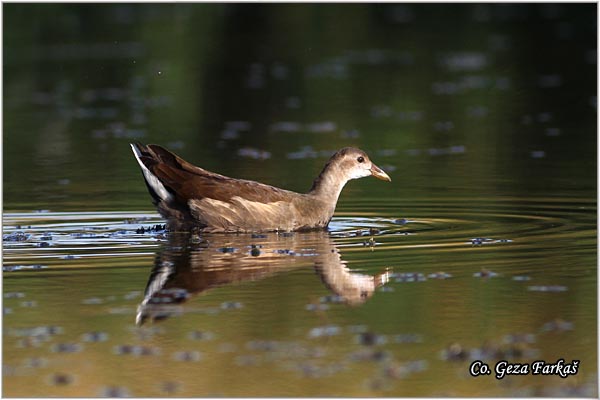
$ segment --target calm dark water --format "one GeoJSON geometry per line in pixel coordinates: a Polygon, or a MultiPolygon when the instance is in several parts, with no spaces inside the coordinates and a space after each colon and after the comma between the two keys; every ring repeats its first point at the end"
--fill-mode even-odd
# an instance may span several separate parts
{"type": "Polygon", "coordinates": [[[110,397],[291,396],[597,396],[597,180],[596,4],[370,5],[289,4],[61,5],[8,4],[4,6],[3,244],[3,395],[8,396],[110,397]],[[131,140],[160,143],[194,163],[226,175],[265,182],[296,191],[306,191],[330,155],[341,146],[360,146],[393,178],[391,184],[367,178],[347,184],[327,233],[193,236],[163,231],[128,145],[131,140]],[[469,364],[478,358],[493,367],[501,359],[516,363],[581,361],[574,376],[469,376],[469,364]]]}

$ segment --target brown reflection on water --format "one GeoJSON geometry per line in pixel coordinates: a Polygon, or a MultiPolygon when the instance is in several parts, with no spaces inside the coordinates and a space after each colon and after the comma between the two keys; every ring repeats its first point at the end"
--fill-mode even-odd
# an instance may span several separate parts
{"type": "MultiPolygon", "coordinates": [[[[181,312],[180,304],[184,302],[192,295],[198,295],[212,288],[249,281],[256,281],[292,269],[312,264],[321,281],[331,292],[334,297],[333,301],[355,306],[363,303],[373,295],[376,289],[389,281],[390,271],[387,269],[373,276],[350,271],[341,257],[328,232],[319,231],[310,233],[247,235],[208,235],[201,238],[194,234],[183,232],[172,232],[156,255],[155,262],[145,290],[144,297],[137,310],[136,323],[141,325],[149,321],[159,321],[181,312]]],[[[221,306],[228,308],[235,308],[237,303],[226,303],[221,306]]]]}

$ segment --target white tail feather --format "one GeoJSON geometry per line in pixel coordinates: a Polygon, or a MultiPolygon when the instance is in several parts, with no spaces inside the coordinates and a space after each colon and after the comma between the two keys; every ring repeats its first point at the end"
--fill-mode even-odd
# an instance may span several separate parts
{"type": "Polygon", "coordinates": [[[160,198],[161,200],[165,201],[169,201],[173,199],[173,195],[167,191],[165,187],[160,181],[143,163],[140,158],[141,154],[134,144],[131,144],[132,149],[137,161],[141,168],[144,176],[148,184],[160,198]]]}

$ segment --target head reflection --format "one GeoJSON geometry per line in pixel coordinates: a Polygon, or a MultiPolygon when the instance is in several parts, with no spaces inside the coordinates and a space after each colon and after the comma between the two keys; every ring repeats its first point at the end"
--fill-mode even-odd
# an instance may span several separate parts
{"type": "Polygon", "coordinates": [[[353,272],[346,266],[328,233],[324,231],[287,234],[237,235],[224,235],[220,234],[199,236],[191,233],[177,232],[169,233],[167,242],[163,243],[158,253],[144,293],[144,297],[137,310],[136,323],[141,325],[149,321],[155,322],[183,312],[181,304],[191,296],[219,286],[257,280],[293,269],[312,265],[327,288],[343,302],[352,305],[358,305],[370,298],[378,287],[388,282],[389,272],[385,271],[374,276],[353,272]]]}

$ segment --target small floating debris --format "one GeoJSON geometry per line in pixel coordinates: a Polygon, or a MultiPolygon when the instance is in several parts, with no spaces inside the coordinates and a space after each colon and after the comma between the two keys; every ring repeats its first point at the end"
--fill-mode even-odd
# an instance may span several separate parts
{"type": "Polygon", "coordinates": [[[236,351],[237,350],[237,346],[235,344],[229,343],[222,343],[217,347],[217,351],[221,353],[231,353],[236,351]]]}
{"type": "Polygon", "coordinates": [[[102,304],[104,303],[103,299],[95,297],[94,298],[90,298],[82,300],[82,304],[89,305],[93,305],[102,304]]]}
{"type": "Polygon", "coordinates": [[[181,389],[181,384],[176,382],[170,381],[160,382],[159,387],[161,392],[167,394],[174,394],[180,391],[181,389]]]}
{"type": "Polygon", "coordinates": [[[249,350],[256,351],[263,351],[270,352],[279,350],[284,347],[282,343],[277,341],[271,340],[254,340],[246,343],[245,347],[249,350]]]}
{"type": "Polygon", "coordinates": [[[241,304],[243,303],[230,301],[231,302],[225,302],[221,303],[220,308],[222,309],[229,310],[236,309],[240,309],[244,306],[241,304]]]}
{"type": "Polygon", "coordinates": [[[390,353],[386,351],[372,348],[371,346],[366,348],[362,348],[359,350],[349,354],[350,361],[357,362],[369,361],[380,362],[392,359],[392,357],[390,353]]]}
{"type": "Polygon", "coordinates": [[[49,337],[37,336],[33,336],[35,337],[26,337],[18,340],[16,344],[17,348],[29,348],[40,347],[40,345],[44,342],[49,340],[49,337]]]}
{"type": "Polygon", "coordinates": [[[29,240],[32,236],[21,231],[16,231],[9,234],[7,234],[3,235],[3,241],[8,242],[20,242],[29,240]]]}
{"type": "Polygon", "coordinates": [[[488,270],[484,268],[482,268],[480,272],[477,272],[473,274],[474,277],[483,278],[490,278],[497,277],[500,275],[499,274],[490,270],[488,270]]]}
{"type": "Polygon", "coordinates": [[[33,368],[42,368],[47,366],[49,361],[45,358],[41,357],[31,357],[33,358],[28,358],[23,361],[23,365],[26,367],[33,368]]]}
{"type": "Polygon", "coordinates": [[[384,368],[384,373],[387,377],[395,379],[403,379],[413,373],[426,371],[429,366],[427,360],[414,360],[411,361],[400,363],[394,361],[387,364],[384,368]]]}
{"type": "Polygon", "coordinates": [[[409,272],[406,272],[402,273],[391,273],[389,278],[393,278],[395,282],[401,283],[410,282],[422,282],[427,280],[427,277],[422,273],[409,272]]]}
{"type": "Polygon", "coordinates": [[[441,280],[448,279],[453,277],[451,274],[440,271],[441,272],[431,273],[427,276],[430,279],[436,279],[441,280]]]}
{"type": "Polygon", "coordinates": [[[83,346],[81,344],[77,343],[58,343],[54,345],[53,345],[51,349],[53,352],[60,353],[75,353],[80,352],[83,350],[83,346]]]}
{"type": "Polygon", "coordinates": [[[102,342],[107,341],[109,336],[106,332],[95,331],[93,332],[88,332],[83,334],[81,338],[82,338],[82,341],[87,342],[102,342]]]}
{"type": "Polygon", "coordinates": [[[155,233],[160,232],[164,232],[166,229],[166,225],[157,224],[152,226],[147,227],[143,227],[143,226],[137,229],[136,230],[136,234],[155,233]]]}
{"type": "Polygon", "coordinates": [[[383,335],[379,335],[372,332],[365,332],[359,334],[355,336],[355,341],[359,344],[365,346],[369,346],[382,345],[387,343],[387,338],[383,335]]]}
{"type": "Polygon", "coordinates": [[[292,255],[292,256],[296,254],[293,250],[289,249],[277,249],[273,251],[276,254],[292,255]]]}
{"type": "Polygon", "coordinates": [[[319,133],[333,132],[337,130],[337,125],[335,122],[329,121],[322,121],[324,122],[319,122],[311,123],[306,125],[306,129],[308,132],[319,133]]]}
{"type": "Polygon", "coordinates": [[[558,318],[558,319],[553,320],[546,323],[541,327],[541,331],[544,332],[556,331],[560,332],[572,330],[574,325],[572,322],[566,321],[562,319],[558,318]]]}
{"type": "Polygon", "coordinates": [[[38,303],[35,301],[23,301],[25,302],[21,302],[20,305],[22,307],[29,308],[33,307],[37,307],[38,303]]]}
{"type": "Polygon", "coordinates": [[[131,300],[140,297],[142,293],[139,291],[131,291],[123,296],[123,299],[127,300],[131,300]]]}
{"type": "Polygon", "coordinates": [[[255,244],[251,245],[251,250],[250,252],[251,256],[256,257],[260,256],[261,252],[260,249],[260,245],[253,245],[255,244]]]}
{"type": "Polygon", "coordinates": [[[71,236],[75,238],[82,239],[89,239],[104,238],[109,236],[103,234],[89,233],[85,233],[77,232],[75,233],[71,233],[70,237],[71,236]]]}
{"type": "Polygon", "coordinates": [[[530,281],[531,279],[531,277],[523,275],[517,275],[512,277],[512,280],[517,281],[530,281]]]}
{"type": "Polygon", "coordinates": [[[263,234],[257,234],[253,233],[251,236],[251,238],[255,239],[260,238],[267,238],[267,235],[263,234]]]}
{"type": "Polygon", "coordinates": [[[236,357],[235,358],[234,363],[238,366],[255,366],[259,364],[261,360],[259,356],[251,354],[246,354],[244,355],[240,355],[236,357]]]}
{"type": "Polygon", "coordinates": [[[392,337],[393,342],[396,343],[400,343],[404,344],[409,343],[421,343],[423,340],[422,336],[418,334],[397,334],[392,337]]]}
{"type": "Polygon", "coordinates": [[[360,136],[360,132],[358,130],[354,129],[350,129],[348,130],[344,130],[340,133],[340,137],[347,139],[354,139],[359,137],[360,136]]]}
{"type": "Polygon", "coordinates": [[[57,373],[50,375],[48,378],[48,382],[50,385],[59,386],[65,386],[70,384],[74,382],[74,377],[68,374],[64,373],[57,373]]]}
{"type": "Polygon", "coordinates": [[[532,286],[528,286],[527,289],[528,291],[545,292],[564,292],[568,290],[569,289],[565,286],[555,285],[546,286],[542,285],[536,285],[532,286]]]}
{"type": "Polygon", "coordinates": [[[530,157],[536,159],[540,159],[545,157],[546,156],[546,152],[542,150],[535,150],[530,152],[530,157]]]}
{"type": "Polygon", "coordinates": [[[280,121],[282,122],[277,122],[272,124],[270,127],[270,131],[283,132],[297,132],[301,130],[303,125],[297,122],[284,121],[280,121]]]}
{"type": "Polygon", "coordinates": [[[46,337],[64,333],[63,328],[58,326],[38,326],[40,327],[26,328],[12,329],[7,332],[13,336],[38,337],[46,337]]]}
{"type": "Polygon", "coordinates": [[[188,335],[189,338],[193,340],[204,341],[213,340],[215,336],[212,332],[195,330],[195,331],[190,332],[188,335]]]}
{"type": "Polygon", "coordinates": [[[401,219],[396,219],[391,222],[398,225],[404,225],[408,223],[409,221],[408,219],[404,218],[399,218],[401,219]]]}
{"type": "Polygon", "coordinates": [[[10,299],[11,298],[24,298],[25,296],[25,294],[21,292],[5,292],[4,294],[4,298],[10,299]]]}
{"type": "Polygon", "coordinates": [[[39,264],[34,264],[36,265],[19,265],[7,266],[3,266],[3,272],[11,272],[27,270],[38,270],[48,268],[47,266],[39,264]]]}
{"type": "Polygon", "coordinates": [[[471,240],[471,244],[475,246],[479,246],[483,245],[501,243],[509,243],[513,241],[509,239],[501,239],[483,238],[479,237],[477,238],[472,238],[471,240]]]}
{"type": "Polygon", "coordinates": [[[222,247],[218,249],[219,252],[226,253],[234,253],[236,250],[236,248],[232,247],[222,247]]]}
{"type": "Polygon", "coordinates": [[[113,352],[118,355],[124,355],[145,356],[152,356],[160,354],[160,349],[147,346],[129,345],[118,345],[113,348],[113,352]]]}
{"type": "Polygon", "coordinates": [[[308,336],[311,338],[325,337],[337,335],[341,333],[341,329],[339,326],[331,325],[327,325],[329,326],[316,327],[310,330],[308,336]]]}
{"type": "Polygon", "coordinates": [[[271,154],[270,152],[249,147],[245,147],[238,150],[237,153],[240,157],[246,157],[259,160],[265,160],[271,158],[271,154]]]}
{"type": "Polygon", "coordinates": [[[446,348],[442,350],[441,354],[441,358],[446,361],[462,361],[466,360],[469,356],[469,352],[465,349],[458,343],[453,343],[446,348]]]}
{"type": "Polygon", "coordinates": [[[128,389],[124,387],[116,386],[108,386],[102,388],[99,393],[99,397],[118,398],[132,397],[128,389]]]}
{"type": "Polygon", "coordinates": [[[366,325],[350,325],[346,327],[346,330],[351,333],[357,334],[362,333],[364,333],[368,331],[368,326],[366,325]]]}
{"type": "Polygon", "coordinates": [[[45,248],[50,247],[50,243],[46,242],[47,241],[43,241],[35,244],[37,248],[38,247],[41,248],[45,248]]]}
{"type": "Polygon", "coordinates": [[[173,359],[177,361],[192,362],[197,362],[201,360],[202,356],[200,352],[196,351],[178,351],[173,354],[173,359]]]}
{"type": "Polygon", "coordinates": [[[510,344],[527,343],[531,344],[536,342],[536,338],[534,334],[528,333],[530,334],[509,334],[504,336],[502,340],[504,344],[510,344]]]}
{"type": "Polygon", "coordinates": [[[322,303],[331,303],[338,304],[345,303],[346,299],[342,296],[338,295],[326,295],[328,296],[323,296],[319,298],[319,302],[322,303]]]}
{"type": "Polygon", "coordinates": [[[327,304],[311,304],[313,303],[305,305],[305,309],[308,311],[325,311],[329,309],[331,307],[327,304]]]}

